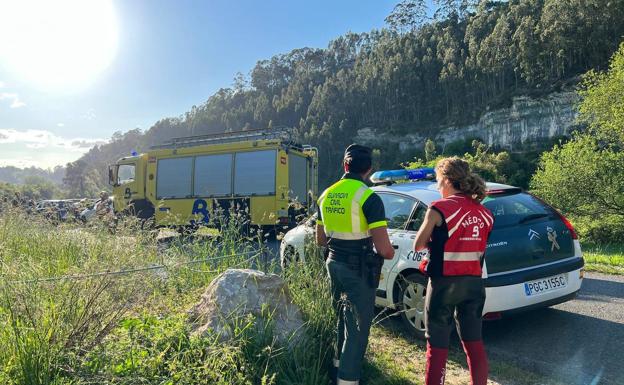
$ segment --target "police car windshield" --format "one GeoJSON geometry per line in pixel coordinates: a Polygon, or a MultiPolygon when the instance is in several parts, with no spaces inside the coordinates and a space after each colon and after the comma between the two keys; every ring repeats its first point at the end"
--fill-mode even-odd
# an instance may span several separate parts
{"type": "Polygon", "coordinates": [[[495,219],[495,227],[508,226],[542,220],[552,217],[554,214],[552,209],[536,198],[529,194],[520,192],[514,192],[506,194],[500,194],[488,195],[481,203],[491,211],[495,219]]]}

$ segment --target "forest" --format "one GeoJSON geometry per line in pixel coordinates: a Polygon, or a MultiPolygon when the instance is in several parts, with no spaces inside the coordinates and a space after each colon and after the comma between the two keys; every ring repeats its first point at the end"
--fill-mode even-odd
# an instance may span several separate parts
{"type": "MultiPolygon", "coordinates": [[[[509,105],[513,96],[524,95],[538,97],[566,88],[575,87],[588,70],[604,70],[624,35],[624,0],[523,0],[501,1],[440,0],[435,2],[436,10],[429,10],[423,0],[404,0],[386,17],[387,27],[365,33],[348,33],[331,41],[326,48],[301,48],[260,61],[246,74],[237,73],[230,88],[221,88],[205,101],[179,116],[163,118],[146,131],[134,130],[115,133],[108,144],[95,147],[79,160],[67,165],[65,182],[73,195],[87,196],[106,186],[107,165],[135,150],[139,152],[173,137],[283,126],[292,127],[298,140],[319,147],[321,151],[321,187],[338,175],[341,152],[360,128],[373,128],[380,132],[398,135],[414,132],[433,139],[441,128],[475,122],[485,112],[509,105]]],[[[387,167],[415,158],[420,154],[389,153],[380,149],[380,165],[387,167]]]]}
{"type": "Polygon", "coordinates": [[[35,184],[40,180],[44,180],[51,183],[61,184],[66,171],[63,166],[57,166],[52,169],[44,169],[32,166],[25,168],[20,168],[13,166],[0,167],[0,182],[15,184],[35,184]]]}

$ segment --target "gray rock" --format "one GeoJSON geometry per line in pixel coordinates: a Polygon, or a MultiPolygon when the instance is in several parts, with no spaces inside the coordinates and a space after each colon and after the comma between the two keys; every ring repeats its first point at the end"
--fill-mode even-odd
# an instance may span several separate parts
{"type": "Polygon", "coordinates": [[[190,311],[190,319],[193,324],[192,335],[204,335],[212,331],[217,333],[223,341],[232,337],[232,328],[235,321],[251,316],[256,318],[259,327],[263,327],[268,317],[272,320],[274,327],[274,335],[280,341],[297,340],[304,327],[304,323],[300,310],[292,301],[287,285],[280,276],[249,269],[228,269],[213,280],[203,294],[200,301],[190,311]]]}
{"type": "MultiPolygon", "coordinates": [[[[510,107],[487,112],[482,115],[478,122],[464,126],[442,128],[432,135],[436,145],[441,147],[454,142],[470,138],[480,138],[486,144],[513,150],[518,146],[532,143],[559,136],[568,136],[577,128],[576,119],[578,112],[577,106],[580,99],[577,93],[573,91],[566,91],[551,94],[543,98],[535,99],[525,96],[514,97],[510,107]]],[[[367,127],[358,130],[355,141],[361,143],[380,148],[393,147],[405,151],[423,148],[427,137],[419,134],[393,135],[373,127],[367,127]]]]}

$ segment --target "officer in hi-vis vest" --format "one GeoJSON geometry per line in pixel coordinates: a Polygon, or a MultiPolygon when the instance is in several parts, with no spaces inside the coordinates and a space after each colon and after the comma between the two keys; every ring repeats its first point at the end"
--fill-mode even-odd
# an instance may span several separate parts
{"type": "Polygon", "coordinates": [[[365,182],[372,170],[372,159],[370,147],[353,144],[346,149],[343,162],[345,174],[341,179],[323,192],[318,201],[318,218],[316,230],[316,240],[318,245],[328,247],[329,255],[326,264],[330,279],[334,306],[338,315],[337,345],[334,360],[333,379],[339,385],[358,385],[364,355],[368,341],[369,332],[374,313],[375,294],[379,281],[380,272],[383,259],[393,259],[394,251],[388,236],[387,225],[383,204],[379,196],[370,189],[365,182]]]}

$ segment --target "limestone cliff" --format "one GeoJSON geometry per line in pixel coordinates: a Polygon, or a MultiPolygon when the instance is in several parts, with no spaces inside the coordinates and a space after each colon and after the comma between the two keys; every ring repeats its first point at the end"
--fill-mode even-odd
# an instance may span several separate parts
{"type": "MultiPolygon", "coordinates": [[[[579,98],[573,90],[551,94],[545,98],[535,99],[525,96],[514,98],[510,107],[484,113],[478,122],[470,125],[444,128],[432,135],[437,146],[442,147],[450,143],[471,138],[477,138],[489,145],[513,150],[519,146],[533,143],[559,136],[567,136],[577,127],[575,123],[579,98]]],[[[385,134],[374,128],[365,128],[358,130],[356,141],[384,149],[389,145],[397,146],[403,151],[423,147],[426,137],[418,134],[409,134],[402,136],[396,136],[385,134]]]]}

